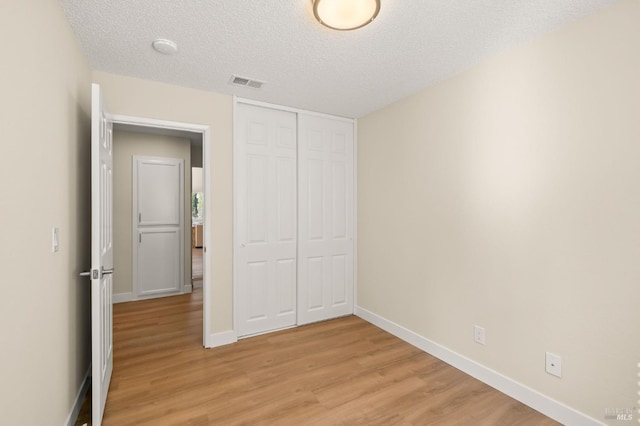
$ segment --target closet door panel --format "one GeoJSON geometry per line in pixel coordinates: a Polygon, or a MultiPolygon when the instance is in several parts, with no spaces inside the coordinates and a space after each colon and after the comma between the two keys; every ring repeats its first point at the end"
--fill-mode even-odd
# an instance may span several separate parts
{"type": "Polygon", "coordinates": [[[297,220],[296,215],[297,211],[296,180],[297,182],[296,171],[297,166],[295,158],[278,158],[276,163],[277,183],[277,231],[277,240],[282,243],[286,242],[295,243],[297,232],[296,226],[297,220]]]}
{"type": "Polygon", "coordinates": [[[247,183],[248,183],[246,204],[247,208],[248,224],[248,237],[247,242],[250,244],[267,244],[268,214],[268,190],[267,186],[268,182],[268,155],[247,155],[247,183]]]}
{"type": "Polygon", "coordinates": [[[277,262],[277,277],[278,289],[277,293],[278,297],[277,304],[277,310],[276,315],[283,316],[292,314],[295,315],[296,309],[296,259],[282,259],[277,262]]]}
{"type": "Polygon", "coordinates": [[[247,298],[246,303],[247,321],[252,322],[264,320],[268,319],[268,262],[264,261],[256,261],[254,262],[247,262],[246,267],[247,275],[246,290],[247,298]]]}
{"type": "Polygon", "coordinates": [[[312,158],[305,161],[306,171],[306,182],[301,199],[307,198],[307,205],[300,210],[307,213],[304,221],[307,223],[307,237],[309,241],[323,241],[325,236],[324,231],[324,216],[325,210],[324,193],[325,174],[323,160],[312,158]]]}
{"type": "Polygon", "coordinates": [[[237,108],[236,133],[235,192],[236,196],[235,211],[234,259],[235,277],[235,326],[239,337],[296,325],[296,243],[297,239],[296,124],[296,114],[262,107],[239,104],[237,108]]]}
{"type": "Polygon", "coordinates": [[[298,119],[299,148],[298,153],[298,195],[299,199],[298,218],[299,222],[298,241],[298,323],[303,324],[346,315],[353,313],[353,123],[299,114],[298,119]]]}
{"type": "Polygon", "coordinates": [[[332,225],[332,238],[335,240],[345,240],[349,238],[347,230],[348,224],[348,213],[347,204],[349,195],[347,189],[347,166],[342,162],[334,162],[332,165],[332,207],[331,211],[332,215],[331,221],[332,225]]]}
{"type": "Polygon", "coordinates": [[[346,292],[347,288],[347,266],[348,256],[344,255],[334,255],[332,258],[332,263],[331,267],[332,273],[331,282],[332,282],[331,305],[332,308],[336,308],[345,304],[349,301],[348,300],[346,292]]]}
{"type": "Polygon", "coordinates": [[[320,256],[308,257],[303,264],[306,268],[306,279],[300,282],[307,282],[307,291],[302,293],[302,294],[306,293],[306,299],[301,305],[302,310],[310,312],[323,311],[325,306],[323,293],[324,285],[324,258],[320,256]]]}

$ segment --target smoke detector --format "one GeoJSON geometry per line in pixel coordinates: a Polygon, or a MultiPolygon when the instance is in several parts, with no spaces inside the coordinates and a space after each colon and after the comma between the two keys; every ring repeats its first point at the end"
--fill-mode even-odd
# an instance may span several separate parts
{"type": "Polygon", "coordinates": [[[177,53],[178,49],[177,44],[171,40],[165,39],[157,39],[153,41],[152,46],[157,52],[167,55],[172,55],[177,53]]]}

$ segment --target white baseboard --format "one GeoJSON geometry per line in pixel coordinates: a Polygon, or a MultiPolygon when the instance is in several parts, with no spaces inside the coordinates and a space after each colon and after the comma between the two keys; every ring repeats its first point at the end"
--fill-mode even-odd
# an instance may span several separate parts
{"type": "Polygon", "coordinates": [[[605,424],[524,385],[447,348],[372,312],[358,306],[355,314],[359,317],[449,364],[511,397],[565,425],[598,426],[605,424]]]}
{"type": "Polygon", "coordinates": [[[112,298],[112,302],[115,304],[117,303],[121,303],[133,301],[135,300],[134,294],[131,292],[129,293],[113,294],[112,298]]]}
{"type": "Polygon", "coordinates": [[[210,334],[207,338],[205,348],[213,348],[230,344],[234,343],[238,341],[235,331],[231,330],[228,331],[210,334]]]}
{"type": "Polygon", "coordinates": [[[81,408],[90,383],[91,364],[90,364],[79,390],[77,394],[73,405],[65,423],[65,426],[74,426],[81,408]]]}
{"type": "Polygon", "coordinates": [[[114,304],[121,303],[136,301],[146,300],[165,297],[192,293],[192,285],[184,285],[181,292],[166,293],[162,293],[146,295],[137,298],[133,292],[116,294],[113,294],[112,301],[114,304]]]}

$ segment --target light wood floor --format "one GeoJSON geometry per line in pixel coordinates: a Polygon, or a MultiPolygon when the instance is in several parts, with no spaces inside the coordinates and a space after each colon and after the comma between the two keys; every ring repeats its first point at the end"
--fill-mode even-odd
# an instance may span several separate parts
{"type": "Polygon", "coordinates": [[[114,369],[103,425],[224,425],[247,424],[292,425],[547,425],[556,423],[527,407],[385,332],[353,316],[241,340],[235,344],[208,350],[202,348],[201,290],[189,295],[114,305],[114,369]]]}

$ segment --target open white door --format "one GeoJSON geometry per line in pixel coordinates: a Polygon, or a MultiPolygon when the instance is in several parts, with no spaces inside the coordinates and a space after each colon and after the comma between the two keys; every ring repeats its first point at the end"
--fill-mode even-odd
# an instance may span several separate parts
{"type": "Polygon", "coordinates": [[[113,234],[112,222],[113,194],[112,186],[113,174],[112,126],[113,123],[104,109],[100,85],[92,84],[92,113],[91,162],[92,184],[91,207],[91,310],[92,332],[92,426],[100,426],[102,419],[113,367],[113,354],[112,333],[113,329],[112,314],[113,234]]]}

